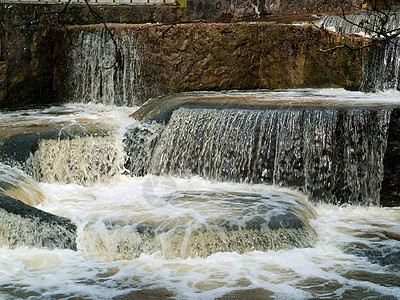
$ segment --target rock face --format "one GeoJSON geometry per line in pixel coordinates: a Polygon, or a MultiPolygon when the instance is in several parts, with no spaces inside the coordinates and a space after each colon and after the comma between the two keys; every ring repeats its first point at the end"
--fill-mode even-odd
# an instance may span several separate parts
{"type": "Polygon", "coordinates": [[[188,12],[188,18],[191,20],[196,20],[201,19],[218,22],[228,22],[248,17],[258,17],[267,14],[265,0],[236,0],[232,1],[224,0],[213,1],[191,0],[187,0],[188,12]]]}
{"type": "MultiPolygon", "coordinates": [[[[141,62],[141,85],[137,103],[141,103],[149,98],[167,93],[196,89],[265,88],[310,86],[341,86],[349,88],[357,88],[360,80],[361,64],[359,57],[354,53],[344,51],[333,54],[319,52],[319,48],[328,42],[328,35],[313,28],[259,24],[194,24],[162,25],[111,26],[117,37],[124,31],[137,37],[138,49],[141,62]]],[[[0,60],[0,107],[9,107],[33,104],[44,104],[68,100],[69,85],[64,86],[70,73],[66,72],[66,67],[72,62],[64,60],[71,50],[71,42],[64,31],[58,31],[54,34],[53,29],[58,27],[57,15],[64,5],[35,5],[19,4],[0,4],[0,16],[3,21],[0,25],[0,32],[2,48],[0,60]]],[[[258,0],[251,0],[228,4],[223,1],[211,2],[204,1],[197,5],[194,1],[188,1],[188,9],[192,19],[200,18],[231,21],[238,17],[255,17],[266,13],[297,12],[295,7],[303,7],[306,11],[314,3],[280,2],[275,3],[258,0]],[[193,7],[197,7],[202,14],[197,16],[193,7]],[[222,19],[217,16],[222,11],[222,19]]],[[[186,7],[182,6],[95,6],[104,21],[122,23],[173,22],[185,20],[187,16],[186,7]]],[[[101,20],[90,15],[88,8],[83,5],[71,5],[67,13],[61,16],[61,20],[67,24],[98,24],[101,20]]],[[[79,31],[99,30],[100,25],[94,28],[78,27],[72,29],[72,34],[76,35],[79,31]]]]}
{"type": "Polygon", "coordinates": [[[294,14],[315,13],[339,12],[343,9],[346,11],[353,11],[360,7],[364,1],[360,0],[319,0],[305,0],[301,1],[291,0],[265,0],[265,6],[268,13],[294,14]]]}
{"type": "MultiPolygon", "coordinates": [[[[310,26],[277,25],[264,23],[252,24],[214,24],[193,23],[174,25],[111,25],[110,27],[115,33],[114,37],[119,41],[124,37],[129,36],[131,40],[130,44],[135,43],[135,49],[138,60],[134,65],[136,70],[140,70],[140,85],[136,93],[137,105],[152,97],[175,92],[194,90],[245,89],[268,88],[319,87],[341,87],[357,89],[361,79],[361,56],[355,52],[342,49],[332,54],[320,51],[320,48],[330,43],[328,34],[310,26]]],[[[83,45],[82,39],[91,34],[89,41],[104,38],[110,39],[109,35],[102,33],[101,26],[77,26],[69,28],[73,41],[70,48],[63,31],[59,33],[59,38],[56,44],[56,51],[60,56],[56,58],[56,88],[60,99],[71,99],[70,93],[74,91],[73,84],[80,80],[91,80],[99,82],[98,78],[83,77],[78,79],[71,66],[74,60],[70,53],[83,45]],[[67,80],[73,78],[72,82],[67,80]]],[[[101,83],[111,80],[120,72],[130,73],[135,70],[126,70],[125,55],[122,59],[121,65],[125,66],[124,71],[115,66],[115,71],[110,73],[110,78],[102,78],[101,83]]],[[[82,55],[101,55],[82,49],[82,55]]],[[[349,42],[359,45],[362,41],[355,39],[349,42]]],[[[83,90],[82,97],[90,92],[83,90]]],[[[89,45],[88,49],[94,49],[89,45]]]]}
{"type": "Polygon", "coordinates": [[[50,11],[45,8],[38,9],[37,6],[25,6],[2,4],[0,7],[0,15],[2,22],[0,30],[3,52],[0,65],[0,106],[9,106],[22,105],[31,102],[48,103],[52,96],[52,44],[49,38],[49,25],[44,22],[39,22],[40,11],[43,13],[50,11]]]}
{"type": "Polygon", "coordinates": [[[400,206],[400,187],[398,179],[400,178],[400,167],[397,165],[400,161],[400,110],[394,110],[392,113],[388,135],[387,148],[383,162],[384,164],[384,178],[382,183],[381,196],[381,204],[384,206],[400,206]]]}
{"type": "Polygon", "coordinates": [[[202,19],[219,22],[228,22],[250,17],[255,18],[270,14],[294,14],[340,12],[342,8],[346,11],[355,11],[361,4],[361,0],[353,0],[349,1],[341,0],[306,0],[302,1],[290,0],[219,0],[188,0],[187,4],[188,8],[188,19],[193,20],[202,19]]]}
{"type": "Polygon", "coordinates": [[[53,55],[53,40],[52,29],[57,28],[62,24],[92,24],[101,23],[101,21],[119,23],[177,22],[186,19],[186,7],[174,6],[97,6],[93,8],[102,18],[93,16],[85,5],[70,5],[67,11],[58,18],[58,13],[64,8],[63,4],[59,5],[55,4],[48,5],[44,4],[38,5],[14,3],[16,4],[0,4],[0,49],[0,107],[9,107],[33,104],[46,104],[54,102],[53,77],[54,64],[53,55]]]}

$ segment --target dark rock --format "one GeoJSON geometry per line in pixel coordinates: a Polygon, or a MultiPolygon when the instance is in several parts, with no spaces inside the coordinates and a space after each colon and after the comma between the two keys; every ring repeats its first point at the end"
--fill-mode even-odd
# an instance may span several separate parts
{"type": "Polygon", "coordinates": [[[217,22],[229,22],[236,21],[248,18],[258,18],[272,14],[283,14],[328,13],[341,13],[343,8],[346,11],[352,11],[357,10],[362,1],[358,0],[353,0],[349,1],[341,0],[307,0],[303,1],[293,0],[228,0],[188,0],[187,3],[189,20],[195,20],[202,19],[217,22]]]}
{"type": "Polygon", "coordinates": [[[13,248],[17,246],[43,247],[51,249],[58,248],[76,250],[76,226],[70,220],[40,210],[25,204],[18,200],[8,197],[0,195],[0,213],[1,217],[0,226],[0,244],[13,248]]]}
{"type": "Polygon", "coordinates": [[[274,216],[270,218],[268,225],[269,229],[276,230],[286,228],[294,229],[298,230],[304,228],[305,224],[295,216],[289,213],[287,214],[274,216]]]}
{"type": "Polygon", "coordinates": [[[246,229],[253,230],[260,230],[264,223],[265,225],[266,221],[264,218],[263,218],[259,216],[256,217],[255,217],[251,220],[246,222],[246,229]]]}
{"type": "Polygon", "coordinates": [[[0,4],[0,17],[2,21],[2,25],[0,31],[4,54],[2,58],[7,62],[6,79],[0,82],[0,86],[4,83],[6,92],[3,96],[0,103],[0,107],[8,107],[36,103],[48,103],[52,102],[53,91],[52,84],[53,55],[52,54],[52,40],[50,36],[50,27],[44,16],[50,11],[49,6],[32,5],[4,4],[0,4]]]}
{"type": "Polygon", "coordinates": [[[155,236],[155,231],[152,225],[147,223],[140,223],[136,225],[136,229],[139,234],[152,238],[156,237],[155,236]]]}
{"type": "Polygon", "coordinates": [[[396,249],[394,253],[386,254],[379,250],[373,249],[368,246],[364,244],[358,243],[352,243],[354,244],[349,244],[345,250],[345,252],[354,255],[368,259],[370,262],[379,264],[383,266],[393,267],[396,268],[400,268],[400,252],[396,249]]]}
{"type": "Polygon", "coordinates": [[[394,265],[400,267],[400,252],[397,252],[386,255],[382,260],[382,261],[384,264],[385,265],[394,265]]]}
{"type": "Polygon", "coordinates": [[[400,176],[400,165],[399,167],[400,159],[400,110],[397,109],[392,112],[390,120],[388,135],[387,145],[385,154],[383,162],[384,166],[384,177],[383,179],[380,197],[380,202],[382,206],[400,206],[400,186],[399,182],[400,176]]]}
{"type": "Polygon", "coordinates": [[[44,134],[38,133],[22,134],[18,134],[10,137],[2,141],[0,148],[0,161],[5,163],[23,165],[27,161],[31,154],[37,150],[38,144],[41,138],[57,138],[57,132],[50,132],[44,134]]]}
{"type": "Polygon", "coordinates": [[[201,19],[218,22],[229,22],[241,19],[245,17],[252,17],[262,15],[265,13],[265,8],[266,8],[264,0],[237,0],[231,1],[225,0],[211,1],[191,0],[187,0],[188,12],[188,19],[193,20],[201,19]]]}
{"type": "Polygon", "coordinates": [[[133,126],[127,128],[124,137],[124,149],[127,156],[124,166],[129,171],[131,175],[138,176],[142,176],[146,175],[153,151],[156,144],[158,140],[158,137],[161,132],[161,126],[151,126],[151,124],[144,124],[140,127],[133,126]]]}

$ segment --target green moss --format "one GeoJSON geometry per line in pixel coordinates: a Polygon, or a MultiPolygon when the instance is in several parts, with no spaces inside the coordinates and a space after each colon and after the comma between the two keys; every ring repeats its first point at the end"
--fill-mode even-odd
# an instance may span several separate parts
{"type": "Polygon", "coordinates": [[[19,74],[17,75],[13,77],[12,77],[11,81],[11,85],[15,85],[24,81],[25,80],[25,76],[23,74],[19,74]]]}
{"type": "Polygon", "coordinates": [[[187,0],[176,0],[176,3],[180,6],[187,7],[187,0]]]}
{"type": "Polygon", "coordinates": [[[43,29],[41,33],[41,36],[44,38],[46,38],[47,34],[47,30],[45,29],[43,29]]]}
{"type": "Polygon", "coordinates": [[[81,13],[81,17],[83,22],[85,23],[89,23],[91,19],[92,18],[91,13],[89,8],[85,6],[85,7],[82,8],[81,13]]]}
{"type": "Polygon", "coordinates": [[[181,7],[183,8],[178,8],[176,14],[177,12],[177,17],[178,21],[186,21],[188,20],[187,7],[181,7]]]}

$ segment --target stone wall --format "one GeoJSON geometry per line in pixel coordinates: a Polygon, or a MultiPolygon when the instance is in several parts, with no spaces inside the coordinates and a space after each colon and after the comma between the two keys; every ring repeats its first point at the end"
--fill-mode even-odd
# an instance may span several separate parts
{"type": "Polygon", "coordinates": [[[54,102],[53,79],[54,62],[53,57],[53,29],[58,28],[63,24],[94,24],[104,22],[140,23],[155,22],[174,22],[186,20],[186,8],[179,6],[112,6],[108,5],[92,7],[97,15],[92,14],[86,5],[70,5],[63,15],[58,13],[64,9],[64,4],[57,5],[7,4],[0,4],[0,32],[2,44],[2,54],[0,60],[0,107],[8,107],[26,105],[37,103],[44,104],[54,102]]]}
{"type": "Polygon", "coordinates": [[[341,12],[343,8],[343,10],[348,11],[352,11],[356,10],[361,7],[363,0],[305,0],[301,1],[291,0],[265,0],[265,5],[267,13],[295,14],[314,13],[332,13],[341,12]]]}
{"type": "MultiPolygon", "coordinates": [[[[148,90],[140,97],[140,101],[144,101],[150,97],[172,92],[196,89],[266,88],[326,86],[358,87],[361,70],[359,57],[355,53],[340,51],[333,54],[319,51],[320,46],[328,41],[328,35],[313,28],[257,24],[197,24],[174,25],[142,25],[132,26],[130,30],[140,29],[137,34],[143,59],[143,67],[144,81],[148,90]]],[[[88,7],[84,5],[70,5],[63,15],[58,14],[65,6],[59,5],[0,4],[0,32],[2,39],[2,58],[0,62],[0,107],[20,106],[39,103],[43,104],[65,100],[66,63],[64,59],[71,41],[65,29],[58,30],[61,24],[73,24],[77,25],[99,23],[103,20],[112,23],[174,23],[186,20],[185,2],[178,6],[97,6],[93,7],[103,19],[92,15],[88,7]]],[[[245,1],[234,8],[242,14],[253,14],[270,8],[260,6],[260,2],[252,0],[253,9],[247,10],[245,1]]],[[[73,26],[70,30],[72,35],[86,29],[73,26]]],[[[118,31],[121,26],[116,25],[112,28],[118,31]]],[[[283,0],[278,3],[283,8],[283,0]]]]}
{"type": "Polygon", "coordinates": [[[246,18],[265,15],[266,11],[265,0],[232,0],[234,1],[226,0],[187,0],[188,16],[189,20],[199,20],[199,19],[217,22],[229,22],[246,18]]]}
{"type": "MultiPolygon", "coordinates": [[[[358,53],[343,49],[331,53],[319,51],[329,40],[328,34],[310,26],[300,26],[265,24],[220,24],[193,23],[173,25],[115,25],[111,27],[117,40],[119,35],[135,36],[137,45],[142,86],[139,90],[145,90],[147,94],[139,95],[139,104],[152,97],[180,91],[200,90],[313,87],[341,87],[357,89],[361,79],[361,59],[358,53]]],[[[68,99],[69,91],[74,90],[73,83],[68,81],[68,57],[63,56],[64,51],[56,51],[60,56],[55,60],[59,63],[56,69],[57,78],[56,86],[60,99],[68,99]]],[[[101,26],[76,26],[69,29],[73,41],[83,32],[92,32],[101,30],[101,26]]],[[[61,31],[56,49],[63,49],[68,45],[65,33],[61,31]]],[[[67,54],[72,50],[65,49],[67,54]]],[[[358,39],[353,43],[361,43],[358,39]]]]}
{"type": "Polygon", "coordinates": [[[19,5],[3,5],[0,12],[3,21],[1,30],[4,50],[3,56],[5,68],[0,86],[3,87],[1,103],[2,106],[11,106],[23,104],[28,104],[33,100],[40,103],[47,103],[51,99],[52,81],[52,42],[50,36],[50,28],[48,23],[41,14],[49,12],[48,8],[44,8],[40,11],[33,6],[20,7],[19,5]]]}
{"type": "Polygon", "coordinates": [[[342,7],[346,11],[353,11],[358,9],[364,1],[360,0],[305,0],[301,1],[295,0],[188,0],[187,4],[188,10],[188,16],[190,20],[196,20],[201,19],[219,22],[230,22],[248,18],[259,17],[272,14],[299,14],[322,13],[332,13],[341,12],[342,7]]]}

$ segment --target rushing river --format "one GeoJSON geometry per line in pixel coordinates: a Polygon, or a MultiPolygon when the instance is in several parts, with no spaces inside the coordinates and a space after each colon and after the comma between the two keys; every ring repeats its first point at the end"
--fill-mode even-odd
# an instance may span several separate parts
{"type": "MultiPolygon", "coordinates": [[[[0,192],[25,202],[39,209],[71,220],[76,226],[76,250],[4,245],[0,247],[0,299],[141,299],[146,298],[215,299],[400,299],[400,207],[337,205],[309,201],[306,195],[292,189],[260,183],[221,182],[211,178],[206,179],[193,175],[179,178],[172,174],[131,176],[124,166],[126,155],[123,142],[126,128],[143,125],[129,117],[136,108],[106,106],[91,104],[69,104],[64,106],[1,112],[0,133],[3,148],[13,136],[31,137],[35,152],[25,156],[23,151],[12,157],[3,156],[0,179],[8,184],[0,185],[0,192]]],[[[229,97],[239,97],[261,101],[288,101],[288,103],[332,101],[336,103],[345,100],[354,104],[390,105],[398,102],[399,93],[372,95],[346,92],[342,90],[307,90],[295,91],[241,93],[231,92],[229,97]]],[[[224,93],[217,93],[212,96],[224,97],[224,93]]],[[[212,97],[209,92],[201,97],[212,97]]]]}

